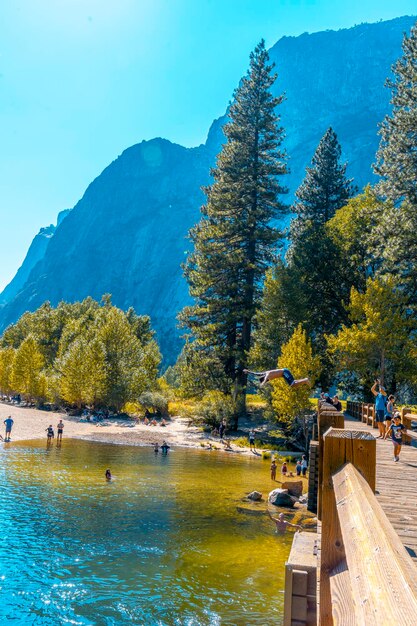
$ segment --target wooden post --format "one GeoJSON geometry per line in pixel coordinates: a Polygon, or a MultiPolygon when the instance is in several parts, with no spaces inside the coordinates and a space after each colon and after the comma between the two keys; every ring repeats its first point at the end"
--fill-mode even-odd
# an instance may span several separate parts
{"type": "Polygon", "coordinates": [[[322,499],[321,494],[323,479],[323,436],[325,432],[329,430],[329,428],[333,428],[344,429],[344,418],[343,414],[334,410],[319,410],[318,415],[318,437],[319,447],[318,480],[318,494],[317,513],[318,519],[321,519],[321,513],[322,509],[321,504],[322,499]]]}
{"type": "Polygon", "coordinates": [[[330,584],[330,573],[345,560],[345,554],[340,524],[336,504],[332,476],[347,462],[352,463],[368,482],[372,490],[375,490],[376,470],[376,441],[372,434],[360,431],[353,431],[331,428],[323,435],[323,462],[321,491],[322,517],[321,545],[320,580],[320,626],[333,626],[330,584]]]}
{"type": "Polygon", "coordinates": [[[377,428],[377,426],[375,420],[375,406],[373,405],[370,406],[371,424],[372,428],[377,428]]]}

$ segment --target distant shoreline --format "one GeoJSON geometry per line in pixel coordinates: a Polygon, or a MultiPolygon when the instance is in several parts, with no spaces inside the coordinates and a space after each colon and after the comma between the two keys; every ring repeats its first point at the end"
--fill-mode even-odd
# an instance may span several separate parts
{"type": "Polygon", "coordinates": [[[206,433],[202,432],[201,428],[189,424],[189,418],[174,417],[167,421],[167,426],[148,426],[115,418],[98,423],[82,421],[76,417],[69,417],[66,413],[43,411],[38,409],[0,403],[0,434],[4,437],[5,431],[3,421],[10,415],[14,421],[12,432],[11,443],[16,442],[46,439],[46,429],[51,424],[54,429],[56,438],[56,427],[61,418],[64,424],[63,440],[68,439],[80,439],[93,442],[148,447],[165,440],[173,447],[182,447],[208,450],[208,441],[214,447],[212,451],[219,451],[231,454],[235,453],[261,459],[261,452],[254,454],[248,448],[232,445],[232,451],[226,451],[218,437],[213,437],[206,433]]]}

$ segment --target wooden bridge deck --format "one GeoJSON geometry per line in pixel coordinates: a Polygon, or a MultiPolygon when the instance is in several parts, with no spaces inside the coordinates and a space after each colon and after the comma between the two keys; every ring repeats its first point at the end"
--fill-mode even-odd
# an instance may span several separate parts
{"type": "MultiPolygon", "coordinates": [[[[376,439],[376,496],[391,523],[409,554],[417,565],[417,448],[408,445],[401,448],[400,462],[394,462],[393,453],[393,446],[391,440],[376,439]]],[[[345,413],[345,429],[371,432],[377,437],[377,430],[345,413]]]]}

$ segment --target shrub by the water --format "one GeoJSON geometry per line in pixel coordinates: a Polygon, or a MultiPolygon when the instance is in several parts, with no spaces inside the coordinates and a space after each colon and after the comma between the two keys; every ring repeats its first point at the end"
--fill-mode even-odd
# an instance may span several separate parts
{"type": "Polygon", "coordinates": [[[231,398],[219,391],[209,391],[204,396],[201,401],[195,404],[190,410],[189,416],[197,422],[203,422],[213,429],[218,428],[222,420],[225,420],[226,424],[229,423],[234,411],[234,406],[231,398]]]}
{"type": "Polygon", "coordinates": [[[154,413],[158,413],[162,415],[167,415],[168,411],[168,403],[167,399],[163,394],[156,392],[146,391],[139,396],[139,402],[145,409],[150,410],[154,413]]]}

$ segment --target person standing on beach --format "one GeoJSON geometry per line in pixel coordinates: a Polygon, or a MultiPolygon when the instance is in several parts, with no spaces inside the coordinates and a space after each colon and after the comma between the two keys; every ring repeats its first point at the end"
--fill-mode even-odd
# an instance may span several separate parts
{"type": "Polygon", "coordinates": [[[62,438],[64,426],[64,424],[62,420],[62,418],[59,423],[57,425],[57,443],[62,441],[62,438]]]}
{"type": "Polygon", "coordinates": [[[54,437],[54,431],[52,425],[50,425],[45,429],[47,433],[47,443],[51,443],[51,442],[54,437]]]}
{"type": "Polygon", "coordinates": [[[302,459],[301,463],[302,473],[303,477],[305,477],[307,472],[308,467],[308,463],[305,455],[302,455],[302,459]]]}
{"type": "Polygon", "coordinates": [[[4,420],[5,428],[5,442],[12,440],[10,439],[13,423],[14,425],[14,420],[10,417],[12,416],[7,416],[9,417],[4,420]]]}
{"type": "Polygon", "coordinates": [[[275,481],[276,480],[276,476],[277,466],[275,459],[273,459],[271,465],[271,480],[275,481]]]}
{"type": "Polygon", "coordinates": [[[222,420],[219,426],[219,437],[221,441],[225,432],[225,424],[224,420],[222,420]]]}
{"type": "Polygon", "coordinates": [[[296,464],[296,472],[297,476],[301,476],[302,472],[302,467],[301,460],[299,459],[296,464]]]}
{"type": "Polygon", "coordinates": [[[249,440],[250,450],[256,451],[255,444],[255,431],[252,429],[251,429],[248,436],[249,440]]]}
{"type": "Polygon", "coordinates": [[[372,394],[375,396],[375,412],[376,422],[379,430],[379,434],[377,438],[384,438],[385,434],[385,413],[386,397],[387,395],[385,390],[378,379],[376,379],[371,389],[372,394]],[[378,392],[375,388],[379,387],[378,392]]]}

